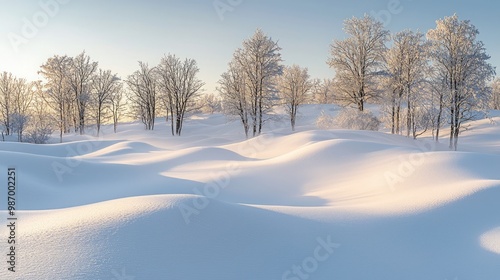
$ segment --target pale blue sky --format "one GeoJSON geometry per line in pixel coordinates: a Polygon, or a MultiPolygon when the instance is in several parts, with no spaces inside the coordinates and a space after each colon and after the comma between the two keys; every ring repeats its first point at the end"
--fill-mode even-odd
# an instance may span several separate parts
{"type": "Polygon", "coordinates": [[[312,77],[325,78],[333,76],[333,71],[325,64],[329,54],[329,46],[333,39],[343,39],[342,24],[345,19],[354,16],[359,17],[366,13],[385,15],[395,12],[388,18],[383,16],[387,29],[394,32],[409,28],[424,32],[434,27],[437,19],[457,13],[461,19],[469,19],[481,32],[480,36],[492,58],[489,62],[496,66],[500,65],[500,36],[497,30],[500,25],[500,3],[492,0],[461,1],[399,0],[306,1],[278,0],[188,0],[144,1],[65,0],[13,1],[0,0],[0,71],[8,71],[31,80],[38,79],[39,66],[54,54],[74,56],[84,50],[105,69],[110,69],[123,79],[137,69],[137,61],[141,60],[153,65],[158,63],[163,54],[170,53],[196,59],[201,70],[200,76],[206,83],[206,92],[213,91],[221,73],[225,71],[235,49],[241,46],[241,42],[252,35],[256,28],[260,28],[274,39],[279,40],[285,64],[297,64],[309,68],[312,77]],[[221,17],[214,7],[214,3],[233,3],[237,4],[221,17]],[[46,12],[40,3],[58,3],[46,12]],[[37,30],[33,32],[26,27],[26,21],[32,22],[37,30]],[[18,43],[13,45],[12,38],[18,43]],[[393,9],[387,9],[392,3],[393,9]]]}

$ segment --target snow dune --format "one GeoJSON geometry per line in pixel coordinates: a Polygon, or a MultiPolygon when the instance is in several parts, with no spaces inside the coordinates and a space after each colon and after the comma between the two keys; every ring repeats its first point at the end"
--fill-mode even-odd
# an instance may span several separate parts
{"type": "MultiPolygon", "coordinates": [[[[161,123],[155,132],[143,132],[139,124],[124,124],[117,135],[107,132],[104,137],[87,139],[74,136],[69,143],[40,146],[12,143],[0,143],[0,167],[16,166],[19,176],[18,264],[15,279],[370,279],[498,279],[500,275],[500,202],[500,126],[488,120],[473,122],[470,130],[464,133],[461,152],[449,152],[444,144],[436,144],[425,139],[416,141],[383,133],[339,130],[319,131],[311,125],[319,112],[317,106],[304,107],[297,133],[290,133],[285,121],[268,124],[273,129],[256,138],[244,141],[238,122],[228,122],[221,115],[203,116],[187,120],[185,136],[175,138],[168,136],[168,127],[161,123]]],[[[12,279],[10,272],[2,268],[0,279],[12,279]]],[[[7,228],[1,227],[0,236],[7,236],[7,228]]],[[[2,210],[0,220],[6,221],[6,212],[2,210]]],[[[2,199],[0,209],[7,207],[2,199]]]]}

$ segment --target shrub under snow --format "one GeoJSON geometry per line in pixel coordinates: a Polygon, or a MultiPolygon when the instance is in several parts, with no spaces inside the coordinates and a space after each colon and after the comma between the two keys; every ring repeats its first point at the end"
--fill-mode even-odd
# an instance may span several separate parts
{"type": "Polygon", "coordinates": [[[47,144],[53,131],[51,128],[47,127],[43,127],[41,128],[37,128],[29,131],[24,138],[24,142],[35,144],[47,144]]]}
{"type": "Polygon", "coordinates": [[[371,130],[375,131],[379,130],[381,122],[371,112],[367,111],[360,112],[359,110],[355,109],[344,109],[335,117],[322,113],[320,117],[316,121],[316,126],[321,129],[331,129],[336,128],[356,130],[371,130]]]}

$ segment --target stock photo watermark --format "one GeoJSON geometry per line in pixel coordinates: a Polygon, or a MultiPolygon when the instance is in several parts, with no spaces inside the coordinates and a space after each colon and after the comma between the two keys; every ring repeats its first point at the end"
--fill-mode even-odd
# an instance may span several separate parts
{"type": "Polygon", "coordinates": [[[7,231],[8,233],[6,237],[7,241],[7,262],[8,266],[7,270],[11,272],[16,272],[17,258],[16,253],[18,245],[17,240],[17,230],[18,224],[16,212],[17,208],[17,187],[18,189],[17,180],[17,172],[15,167],[9,167],[7,170],[7,212],[8,214],[6,223],[7,231]]]}
{"type": "Polygon", "coordinates": [[[401,14],[404,10],[404,6],[403,6],[402,2],[408,2],[413,0],[403,0],[405,1],[397,0],[389,0],[385,9],[384,9],[377,11],[372,10],[370,13],[371,16],[382,23],[384,27],[387,27],[391,22],[394,16],[401,14]]]}
{"type": "Polygon", "coordinates": [[[67,145],[65,149],[66,149],[67,153],[65,157],[63,162],[57,161],[52,162],[51,166],[53,171],[59,182],[64,182],[64,176],[68,174],[72,174],[76,168],[82,164],[82,159],[78,157],[97,151],[101,146],[101,141],[105,135],[103,134],[97,138],[99,139],[88,139],[90,140],[80,142],[74,147],[71,145],[67,145]]]}
{"type": "Polygon", "coordinates": [[[309,279],[312,274],[318,270],[320,264],[328,260],[335,250],[340,247],[340,244],[332,242],[330,234],[325,239],[318,237],[316,240],[318,244],[313,251],[312,255],[305,258],[298,264],[294,264],[289,270],[285,271],[282,275],[282,280],[302,280],[309,279]]]}
{"type": "Polygon", "coordinates": [[[121,271],[118,271],[114,269],[111,272],[114,277],[110,279],[115,280],[135,280],[135,276],[133,276],[127,273],[125,268],[122,268],[121,271]]]}
{"type": "Polygon", "coordinates": [[[403,184],[406,180],[414,174],[418,168],[424,165],[426,159],[429,155],[429,152],[436,151],[436,143],[433,141],[415,141],[418,151],[414,153],[411,153],[405,156],[399,156],[399,163],[396,169],[392,171],[385,171],[384,176],[385,180],[391,191],[395,191],[397,185],[403,184]]]}
{"type": "Polygon", "coordinates": [[[218,16],[221,21],[224,21],[226,12],[227,13],[234,12],[236,7],[242,4],[244,0],[216,0],[213,2],[213,6],[218,16]]]}
{"type": "Polygon", "coordinates": [[[210,203],[210,199],[213,199],[219,196],[221,191],[229,186],[231,180],[231,176],[237,174],[240,170],[240,166],[235,163],[228,163],[224,171],[217,172],[211,173],[212,180],[201,188],[196,187],[193,189],[193,193],[198,196],[193,199],[191,204],[182,203],[179,205],[179,209],[186,224],[190,224],[192,215],[199,215],[201,211],[207,208],[210,203]]]}
{"type": "Polygon", "coordinates": [[[41,29],[45,28],[49,23],[51,19],[58,15],[60,11],[62,5],[68,4],[72,0],[40,0],[38,3],[40,8],[29,17],[23,17],[21,20],[22,24],[20,30],[17,32],[9,32],[7,35],[10,43],[15,52],[19,52],[21,46],[28,44],[30,40],[36,37],[41,29]]]}

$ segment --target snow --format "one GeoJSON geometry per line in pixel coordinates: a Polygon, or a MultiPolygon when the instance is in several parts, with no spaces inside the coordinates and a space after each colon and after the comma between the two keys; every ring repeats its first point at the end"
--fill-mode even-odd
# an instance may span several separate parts
{"type": "MultiPolygon", "coordinates": [[[[65,143],[40,146],[15,143],[0,143],[0,180],[6,182],[7,166],[16,166],[18,174],[18,240],[16,273],[8,272],[5,263],[0,271],[0,279],[343,279],[498,279],[500,272],[500,143],[500,117],[472,122],[459,141],[459,152],[449,152],[444,137],[439,145],[425,138],[416,141],[382,132],[336,130],[318,131],[313,124],[322,111],[337,112],[332,106],[307,105],[299,110],[297,132],[292,133],[286,120],[269,121],[262,136],[246,140],[238,122],[228,120],[222,115],[199,115],[186,120],[182,137],[172,137],[164,120],[158,120],[156,131],[146,132],[139,123],[122,124],[117,134],[112,134],[112,127],[104,127],[104,137],[65,136],[65,143]]],[[[1,226],[0,236],[8,236],[7,227],[1,226]]],[[[7,211],[2,211],[0,218],[6,224],[7,211]]],[[[6,238],[1,239],[1,248],[7,248],[6,238]]],[[[6,209],[5,199],[1,199],[0,208],[6,209]]]]}

